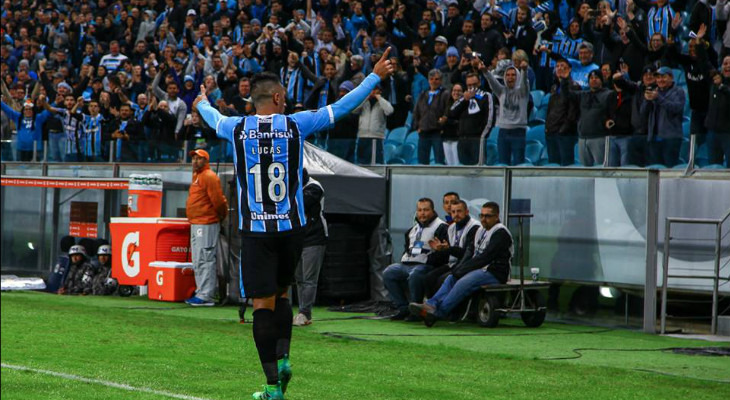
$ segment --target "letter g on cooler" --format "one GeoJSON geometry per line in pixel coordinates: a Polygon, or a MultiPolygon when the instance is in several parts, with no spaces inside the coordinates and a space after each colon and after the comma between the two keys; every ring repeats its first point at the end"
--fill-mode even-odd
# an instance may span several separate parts
{"type": "Polygon", "coordinates": [[[120,253],[123,270],[128,277],[136,277],[140,272],[141,268],[140,264],[139,241],[139,232],[131,232],[126,235],[122,244],[122,250],[120,253]]]}
{"type": "Polygon", "coordinates": [[[156,273],[156,282],[158,286],[163,286],[163,272],[164,271],[160,270],[156,273]]]}

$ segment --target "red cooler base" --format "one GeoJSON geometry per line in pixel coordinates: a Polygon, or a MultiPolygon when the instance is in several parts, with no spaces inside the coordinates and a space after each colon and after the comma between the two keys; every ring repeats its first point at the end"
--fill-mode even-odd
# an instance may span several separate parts
{"type": "Polygon", "coordinates": [[[168,262],[155,261],[149,264],[148,298],[152,300],[176,302],[180,302],[192,297],[195,291],[196,287],[193,267],[192,263],[168,262]]]}

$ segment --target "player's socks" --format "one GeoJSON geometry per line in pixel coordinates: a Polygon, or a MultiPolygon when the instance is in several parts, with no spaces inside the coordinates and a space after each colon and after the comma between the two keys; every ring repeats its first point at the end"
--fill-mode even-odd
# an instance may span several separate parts
{"type": "Polygon", "coordinates": [[[278,374],[281,385],[282,393],[285,393],[292,376],[291,368],[288,355],[290,350],[290,344],[291,340],[293,315],[290,301],[286,297],[277,299],[274,313],[278,330],[280,335],[277,344],[278,374]]]}
{"type": "Polygon", "coordinates": [[[276,351],[277,355],[277,359],[281,359],[284,355],[288,355],[290,352],[290,344],[292,333],[292,327],[293,315],[290,301],[286,298],[279,298],[276,302],[274,314],[279,335],[277,342],[277,347],[276,351]]]}
{"type": "Polygon", "coordinates": [[[278,376],[276,351],[276,347],[279,335],[275,319],[274,311],[267,309],[259,309],[254,311],[253,316],[253,334],[262,367],[266,376],[268,385],[277,385],[279,381],[278,376]]]}

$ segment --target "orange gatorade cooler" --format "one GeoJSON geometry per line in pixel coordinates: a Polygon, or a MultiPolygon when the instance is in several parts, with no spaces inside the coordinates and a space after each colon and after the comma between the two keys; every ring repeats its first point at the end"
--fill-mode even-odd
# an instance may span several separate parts
{"type": "Polygon", "coordinates": [[[160,217],[162,205],[162,187],[163,185],[161,175],[157,174],[142,175],[136,174],[132,174],[129,179],[128,202],[128,217],[160,217]]]}
{"type": "Polygon", "coordinates": [[[152,300],[176,302],[183,301],[193,296],[196,288],[193,266],[192,263],[155,261],[149,264],[149,273],[148,298],[152,300]]]}
{"type": "Polygon", "coordinates": [[[190,225],[186,218],[111,218],[110,224],[112,247],[112,277],[116,278],[120,285],[142,286],[156,278],[148,272],[150,263],[160,260],[185,263],[190,261],[190,225]]]}

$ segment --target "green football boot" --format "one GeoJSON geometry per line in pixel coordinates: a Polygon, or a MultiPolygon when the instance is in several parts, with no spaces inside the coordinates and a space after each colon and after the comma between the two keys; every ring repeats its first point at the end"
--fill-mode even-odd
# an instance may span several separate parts
{"type": "Polygon", "coordinates": [[[291,364],[290,366],[289,357],[287,353],[282,359],[278,360],[278,374],[280,382],[282,394],[286,393],[287,388],[290,381],[292,377],[291,364]]]}
{"type": "Polygon", "coordinates": [[[284,396],[281,389],[281,385],[280,383],[276,385],[263,385],[264,390],[261,392],[257,392],[253,394],[253,400],[284,400],[284,396]]]}

